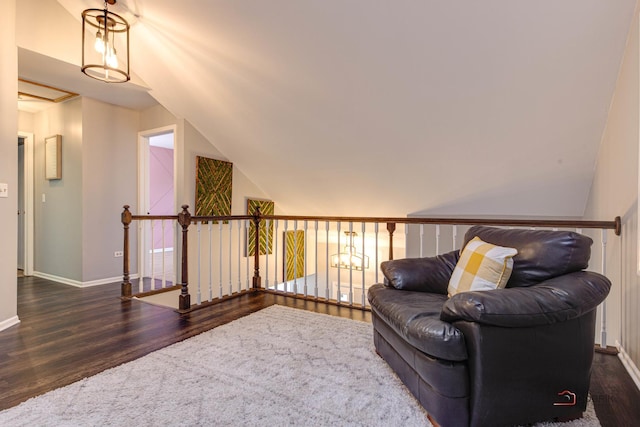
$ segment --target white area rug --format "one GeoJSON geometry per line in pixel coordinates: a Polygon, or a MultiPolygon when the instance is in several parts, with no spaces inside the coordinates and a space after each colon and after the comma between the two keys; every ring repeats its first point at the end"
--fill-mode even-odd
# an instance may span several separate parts
{"type": "MultiPolygon", "coordinates": [[[[250,426],[430,426],[424,411],[384,362],[374,353],[371,324],[278,306],[273,306],[243,318],[155,352],[134,361],[32,399],[16,407],[0,412],[0,426],[195,426],[199,425],[250,426]]],[[[585,419],[561,426],[599,426],[591,405],[585,419]]]]}

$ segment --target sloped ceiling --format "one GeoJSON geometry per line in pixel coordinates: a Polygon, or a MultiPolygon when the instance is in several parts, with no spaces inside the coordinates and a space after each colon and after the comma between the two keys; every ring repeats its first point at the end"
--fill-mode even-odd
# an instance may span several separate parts
{"type": "MultiPolygon", "coordinates": [[[[279,211],[291,214],[380,215],[434,214],[581,216],[587,201],[599,147],[636,1],[568,0],[515,1],[511,0],[410,1],[243,0],[223,1],[118,0],[121,10],[137,18],[132,28],[132,69],[151,89],[150,94],[174,114],[188,120],[276,203],[279,211]]],[[[101,7],[102,2],[58,0],[76,18],[84,7],[101,7]]]]}

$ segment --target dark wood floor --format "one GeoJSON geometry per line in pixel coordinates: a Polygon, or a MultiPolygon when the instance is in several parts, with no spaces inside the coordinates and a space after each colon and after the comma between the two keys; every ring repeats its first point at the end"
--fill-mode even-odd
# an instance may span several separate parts
{"type": "MultiPolygon", "coordinates": [[[[181,315],[169,309],[135,301],[121,301],[119,284],[80,289],[32,277],[18,278],[18,313],[21,323],[0,333],[0,410],[14,406],[29,398],[68,384],[137,358],[166,346],[274,304],[278,304],[360,320],[370,321],[370,313],[325,304],[299,300],[263,293],[247,295],[204,309],[181,315]]],[[[596,353],[592,378],[591,392],[598,416],[603,426],[636,426],[640,420],[640,393],[626,373],[617,357],[596,353]]]]}

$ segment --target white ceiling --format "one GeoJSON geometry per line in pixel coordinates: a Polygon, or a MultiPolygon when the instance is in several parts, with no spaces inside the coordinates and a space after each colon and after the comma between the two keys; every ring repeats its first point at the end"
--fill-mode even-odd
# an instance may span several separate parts
{"type": "MultiPolygon", "coordinates": [[[[62,89],[70,91],[105,102],[133,109],[142,109],[157,104],[154,98],[149,95],[148,88],[139,84],[128,82],[124,84],[106,84],[86,76],[80,71],[81,67],[52,57],[22,48],[18,48],[19,77],[25,79],[40,83],[44,83],[62,89]]],[[[32,112],[47,108],[51,103],[34,100],[19,101],[19,109],[25,111],[32,112]]]]}
{"type": "MultiPolygon", "coordinates": [[[[509,0],[423,0],[329,2],[325,0],[222,1],[119,0],[120,11],[138,19],[132,29],[131,68],[151,90],[151,95],[177,116],[186,118],[275,202],[279,212],[304,214],[393,215],[420,214],[532,215],[581,216],[587,200],[599,148],[636,0],[545,0],[524,2],[509,0]]],[[[83,8],[103,5],[93,0],[58,0],[77,20],[83,8]]],[[[22,74],[26,54],[21,51],[20,68],[22,74]]],[[[72,83],[65,89],[82,92],[72,83]]]]}

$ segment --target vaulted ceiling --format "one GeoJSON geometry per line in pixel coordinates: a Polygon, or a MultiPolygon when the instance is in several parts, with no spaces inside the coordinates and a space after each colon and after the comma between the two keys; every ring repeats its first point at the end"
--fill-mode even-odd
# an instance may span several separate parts
{"type": "MultiPolygon", "coordinates": [[[[175,115],[186,119],[274,201],[281,212],[293,214],[404,215],[411,214],[437,214],[581,216],[584,210],[636,0],[560,0],[522,1],[504,0],[416,1],[236,0],[119,0],[115,10],[135,21],[131,31],[131,68],[153,97],[175,115]]],[[[86,7],[102,7],[102,1],[58,0],[75,20],[86,7]]]]}

